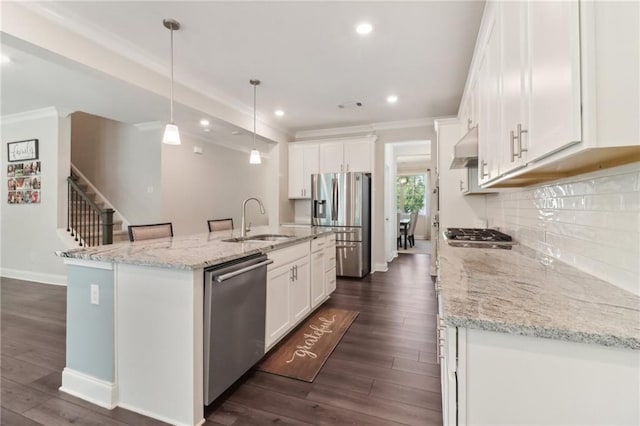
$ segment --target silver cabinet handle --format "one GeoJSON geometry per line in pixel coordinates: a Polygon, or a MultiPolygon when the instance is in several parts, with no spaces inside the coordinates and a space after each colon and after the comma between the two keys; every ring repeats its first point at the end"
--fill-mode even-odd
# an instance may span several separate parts
{"type": "Polygon", "coordinates": [[[522,158],[522,152],[526,152],[529,151],[525,148],[523,148],[522,140],[522,136],[524,133],[528,133],[528,130],[524,129],[523,131],[522,126],[519,122],[517,126],[517,130],[518,136],[517,135],[518,143],[518,158],[522,158]]]}
{"type": "Polygon", "coordinates": [[[290,282],[293,282],[294,280],[294,270],[293,265],[290,269],[290,282]]]}
{"type": "Polygon", "coordinates": [[[228,279],[232,278],[236,276],[255,269],[271,264],[275,261],[272,260],[266,260],[266,261],[240,269],[240,270],[235,271],[215,277],[215,282],[222,282],[228,279]]]}
{"type": "Polygon", "coordinates": [[[461,191],[465,190],[463,188],[463,184],[464,184],[463,180],[460,180],[459,183],[459,190],[461,191]]]}
{"type": "Polygon", "coordinates": [[[345,171],[343,169],[344,165],[342,163],[340,167],[341,172],[345,171]]]}
{"type": "Polygon", "coordinates": [[[515,151],[515,142],[516,138],[515,134],[513,130],[511,130],[510,133],[510,155],[511,159],[510,162],[514,162],[517,155],[515,151]]]}
{"type": "Polygon", "coordinates": [[[489,172],[485,173],[485,169],[488,164],[486,161],[482,160],[481,163],[480,174],[481,172],[481,178],[487,177],[489,176],[489,172]]]}

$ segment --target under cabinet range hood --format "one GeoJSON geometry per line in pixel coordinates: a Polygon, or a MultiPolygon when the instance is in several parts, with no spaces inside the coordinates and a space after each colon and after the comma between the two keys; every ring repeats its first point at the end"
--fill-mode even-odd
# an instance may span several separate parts
{"type": "Polygon", "coordinates": [[[470,129],[455,145],[453,149],[453,158],[449,169],[459,169],[471,167],[476,167],[478,163],[478,129],[476,125],[470,129]]]}

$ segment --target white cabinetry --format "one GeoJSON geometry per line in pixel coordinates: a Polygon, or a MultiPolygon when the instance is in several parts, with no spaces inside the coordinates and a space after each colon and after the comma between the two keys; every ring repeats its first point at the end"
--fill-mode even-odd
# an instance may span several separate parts
{"type": "Polygon", "coordinates": [[[336,245],[335,234],[331,234],[330,236],[326,237],[326,243],[323,250],[325,254],[324,258],[325,260],[325,281],[324,279],[326,297],[329,297],[332,292],[336,290],[336,245]]]}
{"type": "Polygon", "coordinates": [[[289,169],[289,184],[288,197],[291,199],[295,198],[302,199],[308,199],[311,195],[311,175],[319,172],[319,155],[318,144],[311,144],[293,143],[289,145],[289,157],[288,161],[289,169]]]}
{"type": "Polygon", "coordinates": [[[637,378],[640,373],[640,351],[628,349],[464,328],[447,327],[439,334],[444,340],[442,381],[443,413],[444,424],[470,425],[515,424],[555,425],[562,424],[640,424],[640,412],[637,407],[640,394],[637,378]]]}
{"type": "Polygon", "coordinates": [[[487,32],[486,44],[483,50],[478,71],[478,78],[480,102],[482,106],[480,113],[478,132],[478,153],[479,183],[483,184],[497,177],[499,173],[499,156],[500,118],[500,28],[498,24],[499,15],[492,13],[490,17],[487,32]]]}
{"type": "Polygon", "coordinates": [[[311,303],[312,309],[325,300],[325,267],[326,257],[323,249],[324,245],[324,238],[319,238],[312,241],[311,268],[311,303]],[[322,241],[315,242],[320,239],[322,241]]]}
{"type": "Polygon", "coordinates": [[[529,41],[531,68],[531,120],[529,156],[530,161],[549,155],[567,146],[581,141],[581,120],[580,105],[581,101],[579,5],[577,1],[547,2],[527,2],[529,19],[529,41]]]}
{"type": "Polygon", "coordinates": [[[309,243],[305,242],[300,244],[271,252],[267,256],[275,262],[268,267],[267,278],[266,322],[265,345],[267,350],[271,347],[310,312],[310,256],[309,243]]]}
{"type": "Polygon", "coordinates": [[[577,174],[640,160],[640,128],[637,124],[640,108],[637,95],[640,88],[640,7],[640,2],[597,2],[570,0],[559,2],[513,2],[491,1],[487,3],[465,94],[461,103],[459,118],[465,128],[473,118],[474,105],[479,107],[478,123],[480,184],[486,187],[520,186],[577,174]]]}
{"type": "Polygon", "coordinates": [[[312,309],[324,302],[335,289],[336,282],[335,259],[336,254],[335,239],[335,233],[328,236],[322,236],[312,240],[311,245],[311,305],[312,309]]]}
{"type": "Polygon", "coordinates": [[[499,150],[500,174],[508,173],[513,170],[526,165],[528,148],[529,110],[529,67],[527,42],[528,16],[529,2],[501,2],[500,6],[501,42],[501,59],[501,128],[498,142],[499,150]]]}
{"type": "Polygon", "coordinates": [[[358,139],[341,141],[328,142],[319,144],[320,157],[319,166],[320,173],[345,172],[372,172],[373,150],[375,137],[367,137],[358,139]]]}

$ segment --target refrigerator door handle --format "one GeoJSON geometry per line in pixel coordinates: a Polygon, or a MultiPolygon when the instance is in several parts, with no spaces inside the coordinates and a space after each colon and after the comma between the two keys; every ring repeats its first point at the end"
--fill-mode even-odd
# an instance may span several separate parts
{"type": "Polygon", "coordinates": [[[331,220],[335,221],[338,220],[338,195],[339,197],[338,190],[338,181],[336,177],[332,178],[332,207],[331,220]]]}

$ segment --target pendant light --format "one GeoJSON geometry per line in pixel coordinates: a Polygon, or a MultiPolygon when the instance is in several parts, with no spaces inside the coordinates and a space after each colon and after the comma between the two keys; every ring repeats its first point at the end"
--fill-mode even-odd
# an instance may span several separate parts
{"type": "Polygon", "coordinates": [[[171,145],[179,145],[181,144],[178,126],[174,123],[173,108],[173,97],[174,75],[173,40],[173,32],[180,29],[180,23],[173,19],[164,19],[163,22],[164,27],[170,30],[171,36],[171,80],[170,103],[170,122],[166,124],[162,142],[171,145]]]}
{"type": "Polygon", "coordinates": [[[249,160],[250,164],[261,164],[261,159],[259,151],[256,148],[256,87],[260,84],[260,80],[254,79],[250,79],[250,83],[254,88],[254,107],[253,130],[253,148],[250,154],[250,158],[249,160]]]}

